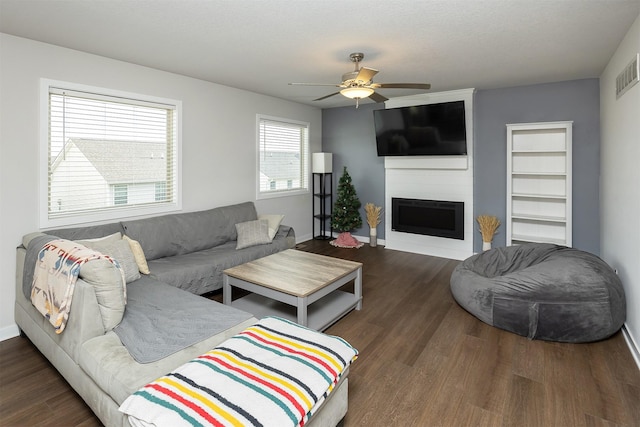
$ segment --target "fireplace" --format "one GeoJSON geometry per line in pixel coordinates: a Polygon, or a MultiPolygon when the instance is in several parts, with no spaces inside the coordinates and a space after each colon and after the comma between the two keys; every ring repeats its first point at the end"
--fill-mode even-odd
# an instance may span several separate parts
{"type": "Polygon", "coordinates": [[[392,230],[394,231],[464,240],[464,202],[396,198],[392,198],[392,230]]]}

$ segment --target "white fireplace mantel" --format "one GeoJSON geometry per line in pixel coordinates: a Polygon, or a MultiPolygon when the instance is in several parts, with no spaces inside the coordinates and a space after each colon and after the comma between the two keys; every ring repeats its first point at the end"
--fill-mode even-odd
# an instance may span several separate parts
{"type": "Polygon", "coordinates": [[[473,254],[473,234],[474,230],[473,207],[473,101],[474,88],[454,91],[416,95],[391,99],[385,102],[386,108],[393,108],[463,100],[465,104],[465,116],[467,136],[467,156],[451,156],[385,157],[385,234],[386,248],[460,260],[465,259],[473,254]],[[391,226],[391,201],[393,197],[433,200],[458,201],[464,202],[464,240],[446,238],[392,231],[391,226]]]}

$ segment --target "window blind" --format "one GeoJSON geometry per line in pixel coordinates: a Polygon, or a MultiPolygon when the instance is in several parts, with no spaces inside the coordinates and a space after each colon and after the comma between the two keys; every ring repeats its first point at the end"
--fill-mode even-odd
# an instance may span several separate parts
{"type": "Polygon", "coordinates": [[[48,187],[47,210],[49,219],[106,211],[119,211],[141,206],[152,205],[175,204],[177,195],[176,177],[177,169],[177,106],[105,94],[78,91],[50,86],[48,96],[48,187]]]}
{"type": "Polygon", "coordinates": [[[259,133],[259,191],[259,195],[277,194],[304,191],[308,190],[308,124],[262,117],[258,119],[259,133]]]}

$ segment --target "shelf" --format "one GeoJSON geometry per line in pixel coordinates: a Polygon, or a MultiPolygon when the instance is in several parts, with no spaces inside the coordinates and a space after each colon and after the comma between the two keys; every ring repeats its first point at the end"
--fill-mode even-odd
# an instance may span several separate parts
{"type": "Polygon", "coordinates": [[[513,152],[511,153],[538,153],[543,154],[547,153],[551,154],[560,153],[566,153],[566,149],[559,149],[555,150],[551,149],[544,150],[546,149],[515,149],[511,151],[513,152]]]}
{"type": "Polygon", "coordinates": [[[550,243],[560,245],[566,245],[565,239],[560,239],[548,237],[540,236],[535,236],[517,235],[513,234],[511,239],[513,244],[518,244],[515,242],[530,243],[550,243]]]}
{"type": "Polygon", "coordinates": [[[554,222],[565,223],[567,218],[563,217],[558,217],[542,215],[525,214],[521,214],[513,213],[512,215],[512,219],[527,220],[531,221],[554,222]]]}
{"type": "Polygon", "coordinates": [[[513,173],[527,173],[532,172],[538,174],[562,174],[566,173],[566,163],[567,153],[563,151],[549,152],[550,151],[538,152],[529,151],[525,152],[511,152],[511,169],[513,173]]]}
{"type": "Polygon", "coordinates": [[[331,223],[333,200],[333,182],[332,173],[317,173],[313,172],[312,209],[312,234],[315,239],[330,238],[333,233],[333,229],[331,223]]]}
{"type": "MultiPolygon", "coordinates": [[[[354,294],[338,290],[329,294],[309,305],[307,309],[307,313],[308,327],[318,331],[323,331],[345,315],[355,308],[359,301],[354,294]]],[[[241,310],[251,313],[257,318],[274,315],[282,317],[293,322],[297,322],[297,314],[296,307],[256,294],[250,294],[232,302],[232,306],[241,310]]]]}
{"type": "Polygon", "coordinates": [[[519,175],[528,176],[541,176],[558,177],[558,176],[562,177],[567,176],[567,172],[545,172],[525,171],[512,171],[512,175],[515,176],[519,175]]]}
{"type": "Polygon", "coordinates": [[[571,246],[572,212],[572,175],[572,122],[548,122],[546,123],[507,124],[507,209],[506,228],[508,245],[529,242],[545,242],[571,246]]]}
{"type": "Polygon", "coordinates": [[[537,195],[543,197],[559,197],[566,198],[567,193],[569,195],[570,177],[566,176],[534,175],[515,175],[511,174],[511,179],[507,184],[510,195],[525,195],[529,197],[533,197],[537,195]]]}
{"type": "Polygon", "coordinates": [[[515,198],[526,198],[541,199],[545,199],[566,200],[566,195],[546,194],[523,193],[522,193],[512,193],[511,196],[515,198]]]}
{"type": "Polygon", "coordinates": [[[318,235],[313,237],[314,240],[332,240],[333,238],[333,236],[322,235],[318,235]]]}
{"type": "Polygon", "coordinates": [[[567,136],[570,131],[570,122],[548,122],[546,123],[531,123],[508,125],[508,130],[511,136],[508,142],[513,151],[517,152],[526,151],[535,151],[546,152],[565,151],[571,147],[568,143],[567,136]]]}

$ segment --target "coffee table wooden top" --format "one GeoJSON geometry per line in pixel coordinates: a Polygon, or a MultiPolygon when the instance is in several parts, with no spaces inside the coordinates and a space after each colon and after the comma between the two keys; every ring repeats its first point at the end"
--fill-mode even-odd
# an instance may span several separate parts
{"type": "Polygon", "coordinates": [[[299,297],[304,297],[361,268],[361,263],[301,251],[290,249],[271,255],[228,269],[224,270],[224,274],[242,280],[299,297]]]}

